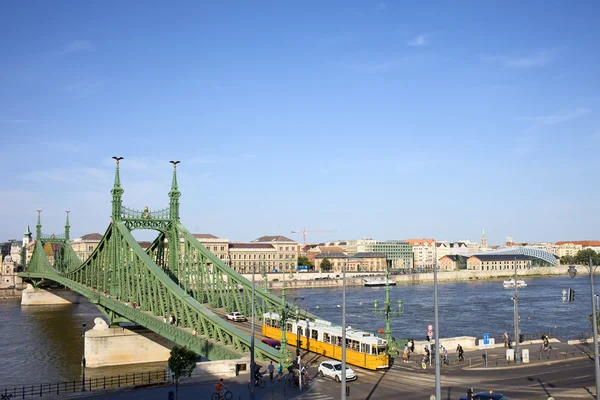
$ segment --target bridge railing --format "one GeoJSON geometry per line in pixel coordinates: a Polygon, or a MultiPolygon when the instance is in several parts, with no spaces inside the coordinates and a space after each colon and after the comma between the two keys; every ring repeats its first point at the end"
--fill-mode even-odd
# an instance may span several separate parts
{"type": "MultiPolygon", "coordinates": [[[[50,383],[44,383],[6,387],[0,388],[0,400],[10,400],[23,399],[35,397],[54,398],[63,398],[71,394],[81,392],[84,388],[81,380],[50,383]]],[[[104,376],[85,379],[85,390],[90,391],[101,390],[122,387],[149,386],[169,382],[169,378],[168,370],[162,370],[134,373],[112,376],[104,376]]]]}
{"type": "Polygon", "coordinates": [[[148,210],[137,210],[122,206],[121,210],[121,214],[122,218],[129,219],[170,219],[170,209],[166,208],[161,210],[154,211],[148,210]]]}

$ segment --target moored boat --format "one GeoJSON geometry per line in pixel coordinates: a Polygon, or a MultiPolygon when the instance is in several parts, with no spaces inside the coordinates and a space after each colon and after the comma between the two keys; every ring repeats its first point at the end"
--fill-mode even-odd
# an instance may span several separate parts
{"type": "MultiPolygon", "coordinates": [[[[386,286],[386,280],[384,279],[364,279],[364,286],[367,287],[375,287],[386,286]]],[[[388,280],[387,283],[390,286],[395,286],[396,282],[392,280],[388,280]]]]}
{"type": "MultiPolygon", "coordinates": [[[[504,288],[513,288],[515,287],[515,283],[514,279],[511,278],[511,279],[504,281],[503,284],[504,288]]],[[[523,280],[519,279],[516,281],[517,287],[527,287],[527,283],[523,280]]]]}

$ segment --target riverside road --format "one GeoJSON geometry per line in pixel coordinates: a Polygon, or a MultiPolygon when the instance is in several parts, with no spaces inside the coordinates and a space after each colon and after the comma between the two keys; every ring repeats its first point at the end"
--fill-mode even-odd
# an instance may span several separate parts
{"type": "MultiPolygon", "coordinates": [[[[453,360],[450,366],[443,366],[441,372],[442,400],[456,400],[466,392],[467,388],[472,387],[477,391],[492,391],[504,394],[511,400],[546,399],[551,396],[558,400],[590,399],[595,392],[593,363],[590,357],[591,346],[552,343],[552,351],[539,353],[540,345],[536,343],[522,346],[530,351],[530,363],[524,364],[507,363],[504,356],[504,348],[488,349],[488,363],[486,367],[483,357],[484,351],[467,352],[465,361],[458,363],[453,360]]],[[[399,399],[414,400],[428,399],[434,392],[434,367],[423,370],[419,364],[420,355],[415,355],[410,363],[398,362],[387,371],[371,371],[356,369],[358,377],[356,381],[347,383],[350,390],[349,399],[371,400],[384,399],[399,399]]],[[[313,386],[301,392],[297,389],[293,389],[283,380],[276,379],[273,383],[267,382],[265,388],[256,390],[256,400],[296,399],[301,400],[334,400],[340,398],[340,384],[329,379],[317,377],[313,386]]],[[[161,400],[168,399],[168,393],[175,388],[171,385],[163,387],[120,392],[87,397],[91,400],[161,400]]],[[[199,400],[210,399],[217,379],[216,375],[205,382],[191,382],[180,385],[180,400],[199,400]]],[[[242,375],[236,378],[227,379],[227,386],[233,392],[235,400],[248,400],[247,375],[242,375]]],[[[306,355],[305,359],[310,363],[309,372],[316,376],[316,368],[322,357],[306,355]]]]}

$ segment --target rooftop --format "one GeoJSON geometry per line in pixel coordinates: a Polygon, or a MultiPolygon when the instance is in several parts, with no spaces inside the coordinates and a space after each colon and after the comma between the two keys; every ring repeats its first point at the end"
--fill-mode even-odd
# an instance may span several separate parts
{"type": "Polygon", "coordinates": [[[98,233],[91,233],[82,236],[79,238],[75,239],[75,241],[100,241],[102,238],[104,236],[98,233]]]}
{"type": "Polygon", "coordinates": [[[315,258],[323,259],[326,258],[348,258],[348,257],[345,253],[341,252],[321,252],[323,253],[319,253],[315,258]]]}
{"type": "Polygon", "coordinates": [[[356,253],[353,256],[349,257],[353,259],[364,258],[385,258],[386,256],[384,253],[380,252],[360,252],[356,253]]]}
{"type": "Polygon", "coordinates": [[[265,249],[274,250],[275,248],[271,244],[265,243],[229,243],[229,248],[232,249],[265,249]]]}
{"type": "Polygon", "coordinates": [[[278,236],[263,236],[256,239],[251,242],[291,242],[298,243],[293,240],[281,235],[276,235],[278,236]]]}

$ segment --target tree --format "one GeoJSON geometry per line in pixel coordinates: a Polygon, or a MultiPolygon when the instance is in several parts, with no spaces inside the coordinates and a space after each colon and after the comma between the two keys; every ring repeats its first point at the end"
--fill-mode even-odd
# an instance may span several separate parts
{"type": "Polygon", "coordinates": [[[588,265],[591,256],[592,260],[593,265],[600,265],[600,255],[593,250],[591,249],[583,249],[585,250],[581,250],[575,255],[574,259],[574,263],[586,265],[588,265]]]}
{"type": "Polygon", "coordinates": [[[173,374],[176,385],[176,397],[178,400],[178,386],[180,377],[189,377],[194,369],[199,356],[192,351],[184,347],[175,346],[170,353],[170,357],[168,360],[168,365],[173,374]]]}
{"type": "Polygon", "coordinates": [[[329,259],[328,258],[324,258],[320,265],[321,271],[326,272],[330,271],[332,269],[332,265],[329,259]]]}
{"type": "Polygon", "coordinates": [[[314,268],[314,266],[309,260],[306,256],[300,256],[298,259],[298,265],[300,265],[307,266],[309,270],[313,270],[314,268]]]}

